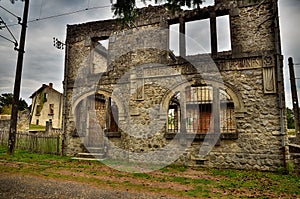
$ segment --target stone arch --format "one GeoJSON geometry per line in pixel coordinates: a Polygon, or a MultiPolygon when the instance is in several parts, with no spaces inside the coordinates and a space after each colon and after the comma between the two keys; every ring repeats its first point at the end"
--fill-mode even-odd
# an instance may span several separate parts
{"type": "MultiPolygon", "coordinates": [[[[101,94],[105,96],[106,97],[111,97],[111,93],[105,90],[100,89],[96,91],[93,91],[95,90],[89,91],[83,94],[75,100],[72,104],[72,112],[73,114],[75,110],[79,103],[86,98],[90,96],[92,96],[96,94],[101,94]]],[[[116,97],[113,98],[113,99],[117,106],[119,110],[119,114],[123,114],[124,113],[124,109],[123,105],[120,100],[116,97]]]]}
{"type": "MultiPolygon", "coordinates": [[[[212,86],[222,88],[228,94],[232,101],[234,105],[235,119],[243,117],[244,109],[244,104],[241,98],[239,93],[232,86],[227,83],[223,83],[209,80],[205,80],[206,84],[212,86]]],[[[160,118],[166,120],[168,125],[168,116],[169,104],[175,94],[180,91],[184,91],[187,86],[190,86],[194,84],[190,80],[189,82],[185,82],[174,86],[169,92],[165,94],[162,100],[161,111],[167,110],[167,116],[164,118],[160,118]]]]}
{"type": "Polygon", "coordinates": [[[83,94],[75,100],[74,101],[72,104],[72,113],[75,117],[76,119],[76,111],[81,102],[82,102],[89,97],[96,95],[94,94],[99,94],[104,96],[106,98],[111,98],[111,96],[114,103],[115,103],[117,107],[119,120],[121,119],[120,117],[124,115],[124,106],[120,99],[115,96],[112,96],[111,92],[110,92],[106,90],[100,89],[96,91],[93,91],[95,90],[89,91],[83,94]]]}
{"type": "MultiPolygon", "coordinates": [[[[234,103],[235,109],[238,112],[244,112],[244,104],[240,96],[241,96],[237,90],[227,83],[222,83],[209,80],[205,82],[207,83],[207,84],[216,86],[220,86],[224,85],[224,88],[225,90],[229,95],[232,99],[234,103]]],[[[192,85],[192,82],[185,82],[180,84],[174,85],[172,89],[170,89],[170,91],[165,94],[162,100],[162,105],[161,110],[167,110],[168,108],[168,104],[175,92],[182,90],[187,86],[190,85],[192,85]]]]}
{"type": "Polygon", "coordinates": [[[234,103],[235,111],[239,113],[241,113],[245,112],[244,108],[244,104],[242,100],[241,96],[237,90],[233,87],[227,83],[224,83],[226,92],[229,94],[232,99],[234,103]]]}

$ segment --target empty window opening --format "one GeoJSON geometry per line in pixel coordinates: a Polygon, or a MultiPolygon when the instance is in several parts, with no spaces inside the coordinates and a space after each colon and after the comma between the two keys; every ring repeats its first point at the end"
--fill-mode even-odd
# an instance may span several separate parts
{"type": "Polygon", "coordinates": [[[54,113],[54,104],[49,104],[49,115],[53,115],[54,113]]]}
{"type": "Polygon", "coordinates": [[[44,97],[43,102],[47,102],[48,97],[48,93],[44,93],[44,97]]]}
{"type": "Polygon", "coordinates": [[[42,109],[41,105],[37,105],[36,110],[36,116],[40,116],[41,112],[41,107],[42,109]]]}
{"type": "Polygon", "coordinates": [[[106,50],[108,50],[109,44],[109,39],[104,39],[106,40],[100,40],[98,41],[99,45],[103,46],[106,50]]]}
{"type": "Polygon", "coordinates": [[[179,106],[180,108],[179,102],[180,94],[179,92],[173,96],[169,104],[168,117],[168,130],[169,132],[173,132],[177,133],[180,127],[180,111],[179,106]]]}
{"type": "Polygon", "coordinates": [[[218,52],[227,51],[231,51],[231,42],[230,25],[230,19],[229,15],[224,15],[226,16],[221,16],[216,18],[217,24],[217,38],[218,48],[218,52]]]}
{"type": "Polygon", "coordinates": [[[109,39],[107,38],[108,39],[98,40],[93,42],[93,44],[91,54],[91,72],[95,74],[100,73],[106,72],[107,70],[107,60],[109,44],[109,39]]]}
{"type": "Polygon", "coordinates": [[[175,56],[179,56],[179,34],[180,36],[179,29],[179,24],[173,24],[169,26],[169,48],[173,53],[175,56]]]}
{"type": "Polygon", "coordinates": [[[186,55],[205,54],[209,53],[211,52],[211,48],[210,21],[209,19],[205,19],[203,20],[199,20],[188,22],[185,23],[186,27],[186,55]]]}

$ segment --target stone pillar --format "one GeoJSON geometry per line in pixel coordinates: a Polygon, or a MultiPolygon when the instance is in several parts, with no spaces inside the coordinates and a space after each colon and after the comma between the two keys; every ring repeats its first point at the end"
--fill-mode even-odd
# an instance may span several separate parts
{"type": "Polygon", "coordinates": [[[217,55],[218,50],[217,43],[217,31],[216,18],[216,14],[217,13],[214,12],[210,13],[210,24],[211,40],[211,51],[212,57],[216,57],[217,55]]]}
{"type": "Polygon", "coordinates": [[[179,45],[180,55],[181,57],[185,57],[186,55],[186,44],[185,29],[185,22],[183,17],[180,17],[179,20],[179,27],[180,31],[179,40],[179,45]]]}
{"type": "Polygon", "coordinates": [[[179,126],[178,122],[179,122],[178,118],[179,119],[178,105],[174,110],[174,130],[177,131],[179,130],[178,126],[179,126]]]}
{"type": "Polygon", "coordinates": [[[186,143],[186,132],[187,134],[186,128],[186,124],[187,120],[186,115],[186,103],[185,90],[181,91],[180,92],[180,110],[181,108],[180,115],[180,135],[181,133],[180,142],[183,145],[187,144],[186,143]]]}
{"type": "Polygon", "coordinates": [[[106,103],[105,101],[106,105],[106,129],[109,133],[110,129],[111,119],[111,98],[109,97],[107,98],[106,99],[106,103]]]}
{"type": "Polygon", "coordinates": [[[221,132],[220,127],[221,126],[220,123],[220,90],[219,88],[214,86],[213,89],[213,104],[212,108],[213,122],[213,133],[214,135],[213,140],[216,145],[220,145],[220,141],[219,136],[221,132]],[[218,139],[217,141],[214,139],[218,139]]]}

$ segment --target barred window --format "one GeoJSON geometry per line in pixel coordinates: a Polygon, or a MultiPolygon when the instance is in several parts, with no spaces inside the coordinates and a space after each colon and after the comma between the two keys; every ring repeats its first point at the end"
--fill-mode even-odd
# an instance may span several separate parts
{"type": "Polygon", "coordinates": [[[218,88],[216,93],[214,93],[214,88],[211,86],[204,85],[206,86],[190,87],[192,86],[186,87],[184,94],[185,99],[183,99],[179,92],[174,95],[170,101],[169,105],[168,116],[168,132],[172,132],[180,130],[180,118],[185,118],[185,129],[187,133],[206,133],[215,131],[218,127],[218,131],[222,133],[233,133],[236,131],[236,127],[234,107],[234,103],[232,99],[224,89],[218,88]],[[214,118],[213,110],[214,102],[215,104],[217,99],[217,111],[214,116],[219,118],[214,118]],[[180,111],[181,107],[185,107],[184,111],[180,111]],[[217,121],[220,124],[216,124],[217,121]],[[216,99],[214,99],[214,95],[216,99]]]}

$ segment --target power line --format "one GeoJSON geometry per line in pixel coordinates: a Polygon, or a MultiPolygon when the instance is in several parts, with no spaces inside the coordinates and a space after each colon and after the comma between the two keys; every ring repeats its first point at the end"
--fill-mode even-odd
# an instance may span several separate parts
{"type": "MultiPolygon", "coordinates": [[[[28,23],[36,22],[49,19],[65,16],[74,14],[87,11],[92,10],[98,9],[112,7],[109,5],[105,6],[101,6],[89,8],[82,9],[70,12],[60,14],[56,15],[49,16],[47,17],[39,18],[31,20],[28,21],[28,23]]],[[[10,26],[8,27],[19,25],[17,24],[11,24],[7,26],[10,26]]]]}
{"type": "Polygon", "coordinates": [[[17,48],[18,44],[18,43],[15,37],[7,25],[2,18],[1,16],[0,19],[0,30],[4,28],[6,28],[8,31],[10,35],[14,40],[14,41],[4,36],[0,35],[2,39],[3,38],[6,39],[6,40],[11,42],[14,43],[15,47],[15,49],[17,48]]]}
{"type": "Polygon", "coordinates": [[[0,37],[10,42],[15,44],[16,43],[12,40],[2,35],[0,35],[0,37]]]}
{"type": "Polygon", "coordinates": [[[13,13],[7,9],[2,6],[0,6],[0,8],[1,8],[10,14],[18,19],[18,20],[20,24],[21,19],[22,18],[18,16],[13,13]]]}

